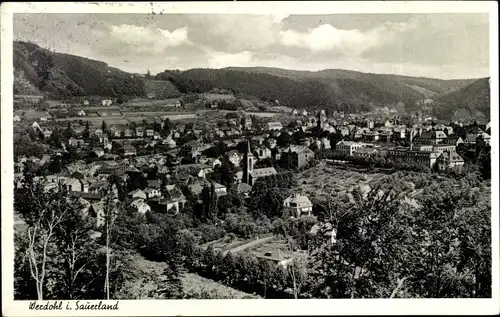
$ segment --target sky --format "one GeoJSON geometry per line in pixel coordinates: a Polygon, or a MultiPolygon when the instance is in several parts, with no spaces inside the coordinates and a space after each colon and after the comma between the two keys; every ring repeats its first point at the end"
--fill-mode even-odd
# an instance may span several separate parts
{"type": "Polygon", "coordinates": [[[476,78],[489,76],[489,27],[487,14],[373,14],[295,15],[163,14],[41,14],[14,14],[14,39],[33,42],[45,48],[58,52],[72,54],[106,62],[111,66],[133,73],[144,73],[149,69],[153,75],[166,69],[219,68],[234,66],[259,66],[301,70],[344,69],[375,73],[381,73],[449,79],[458,78],[476,78]]]}

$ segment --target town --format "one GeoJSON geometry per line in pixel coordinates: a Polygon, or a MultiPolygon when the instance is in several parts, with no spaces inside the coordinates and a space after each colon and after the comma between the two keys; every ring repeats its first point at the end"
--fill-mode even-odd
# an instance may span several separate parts
{"type": "MultiPolygon", "coordinates": [[[[258,314],[276,314],[274,309],[299,308],[308,313],[321,312],[297,299],[387,299],[492,298],[493,289],[492,188],[497,183],[491,171],[495,168],[496,100],[490,98],[497,74],[490,71],[490,16],[486,13],[345,14],[322,12],[281,14],[282,8],[272,7],[259,14],[173,13],[148,3],[146,13],[13,13],[13,76],[12,99],[2,99],[7,121],[13,126],[12,153],[3,153],[2,159],[14,172],[7,182],[13,192],[12,209],[4,200],[4,218],[13,220],[12,254],[13,258],[13,300],[38,305],[67,301],[62,307],[111,307],[119,302],[121,311],[128,310],[126,300],[171,300],[158,313],[189,315],[192,310],[180,311],[181,307],[203,307],[211,299],[288,299],[284,305],[256,305],[252,302],[213,301],[208,314],[237,315],[235,307],[260,307],[258,314]]],[[[116,6],[116,10],[135,10],[140,7],[116,6]]],[[[339,306],[326,304],[333,315],[339,306]]],[[[355,305],[372,313],[370,305],[355,305]]],[[[382,305],[393,313],[394,306],[382,305]]],[[[475,3],[474,12],[483,12],[475,3]]]]}
{"type": "MultiPolygon", "coordinates": [[[[110,185],[119,186],[121,207],[138,215],[159,214],[175,217],[188,215],[197,221],[187,226],[191,243],[202,250],[228,255],[249,254],[254,259],[285,268],[294,260],[307,258],[308,243],[301,240],[303,235],[314,236],[321,228],[333,244],[336,240],[336,230],[323,214],[329,193],[318,194],[329,179],[319,180],[325,173],[341,180],[340,172],[350,173],[347,178],[407,171],[445,176],[466,174],[469,166],[485,164],[477,159],[490,143],[490,124],[482,122],[450,122],[420,115],[400,116],[393,109],[381,108],[376,112],[352,114],[338,112],[295,110],[284,108],[222,110],[217,103],[227,104],[222,94],[217,101],[212,94],[210,101],[175,99],[165,101],[160,111],[147,111],[159,106],[140,100],[143,109],[108,99],[68,103],[54,102],[58,107],[50,107],[50,101],[18,99],[19,109],[15,111],[15,188],[24,188],[28,176],[46,192],[63,191],[78,201],[78,206],[93,223],[93,239],[98,239],[107,228],[110,185]],[[281,232],[286,226],[299,226],[293,247],[281,232]],[[305,178],[310,173],[322,175],[305,178]]],[[[274,285],[259,296],[282,298],[302,296],[298,287],[284,287],[281,291],[274,285]]],[[[341,188],[347,193],[359,190],[366,196],[373,184],[357,179],[358,185],[341,188]]],[[[217,281],[227,278],[208,274],[201,265],[190,269],[217,281]]],[[[414,206],[419,206],[413,197],[421,188],[404,198],[414,206]]]]}

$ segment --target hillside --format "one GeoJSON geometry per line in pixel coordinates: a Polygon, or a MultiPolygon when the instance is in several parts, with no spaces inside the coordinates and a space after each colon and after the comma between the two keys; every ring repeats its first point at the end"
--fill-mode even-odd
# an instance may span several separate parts
{"type": "Polygon", "coordinates": [[[436,116],[448,119],[463,119],[473,117],[484,119],[490,119],[490,89],[489,78],[482,78],[462,88],[440,97],[433,106],[436,116]]]}
{"type": "Polygon", "coordinates": [[[407,111],[419,110],[415,105],[416,101],[437,97],[465,86],[475,80],[444,80],[429,78],[422,78],[392,75],[370,74],[345,70],[327,70],[315,72],[286,70],[285,69],[257,67],[249,68],[230,67],[222,69],[193,69],[182,72],[176,71],[166,71],[157,75],[157,79],[170,80],[182,93],[203,93],[215,88],[222,88],[229,89],[233,92],[254,96],[263,100],[279,100],[280,104],[288,107],[309,109],[328,108],[355,111],[371,110],[375,106],[394,106],[399,102],[403,102],[407,111]]]}
{"type": "Polygon", "coordinates": [[[46,94],[53,98],[65,98],[75,96],[98,95],[98,96],[115,97],[122,95],[133,96],[144,96],[146,91],[142,79],[132,77],[132,75],[110,67],[106,63],[72,55],[52,52],[30,43],[15,41],[13,45],[14,80],[14,94],[37,94],[41,92],[46,94]]]}
{"type": "Polygon", "coordinates": [[[181,96],[181,94],[177,88],[171,82],[166,80],[162,80],[144,79],[145,91],[147,96],[152,99],[164,99],[175,98],[181,96]]]}
{"type": "Polygon", "coordinates": [[[380,87],[389,87],[396,84],[408,86],[412,86],[413,89],[421,92],[426,91],[430,98],[435,95],[448,93],[463,87],[473,82],[478,79],[443,80],[434,78],[415,77],[387,74],[364,73],[356,71],[337,69],[330,69],[318,71],[300,71],[275,68],[257,67],[228,67],[227,70],[242,71],[256,73],[263,73],[301,80],[308,79],[334,80],[343,79],[348,79],[362,81],[368,81],[380,87]]]}

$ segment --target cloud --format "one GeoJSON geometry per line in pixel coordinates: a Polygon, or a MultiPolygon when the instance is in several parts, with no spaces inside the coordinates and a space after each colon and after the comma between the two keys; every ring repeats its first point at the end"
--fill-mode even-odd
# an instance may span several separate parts
{"type": "Polygon", "coordinates": [[[186,44],[191,44],[191,43],[188,37],[188,31],[186,27],[177,29],[171,32],[160,28],[153,29],[141,26],[123,24],[121,25],[110,25],[109,28],[110,29],[109,36],[114,40],[134,48],[134,51],[144,53],[161,53],[170,47],[177,47],[186,44]]]}
{"type": "Polygon", "coordinates": [[[274,44],[278,41],[278,37],[280,29],[280,23],[275,21],[280,21],[285,17],[282,15],[277,17],[277,15],[248,15],[231,14],[227,15],[194,15],[189,17],[189,24],[198,31],[192,34],[192,40],[197,43],[209,46],[218,51],[224,51],[228,53],[235,53],[247,50],[254,51],[260,51],[274,44]]]}
{"type": "Polygon", "coordinates": [[[330,24],[323,24],[315,28],[310,29],[305,32],[301,32],[291,29],[284,30],[280,32],[280,43],[285,46],[309,49],[312,53],[331,52],[338,52],[348,56],[359,56],[364,52],[388,42],[395,40],[395,34],[406,31],[413,28],[413,26],[405,23],[384,23],[383,25],[364,32],[360,30],[356,29],[345,30],[336,28],[330,24]]]}
{"type": "Polygon", "coordinates": [[[248,51],[244,51],[237,53],[229,53],[214,51],[207,51],[208,58],[208,62],[209,68],[222,68],[230,66],[243,67],[248,66],[252,66],[252,62],[253,54],[248,51]]]}

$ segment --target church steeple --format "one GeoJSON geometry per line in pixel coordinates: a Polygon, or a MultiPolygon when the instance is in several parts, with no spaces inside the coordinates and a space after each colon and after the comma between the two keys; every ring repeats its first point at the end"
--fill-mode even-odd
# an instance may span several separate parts
{"type": "Polygon", "coordinates": [[[243,177],[243,181],[247,184],[251,185],[250,176],[253,171],[253,170],[255,159],[251,151],[250,140],[247,140],[247,151],[244,156],[244,162],[243,177]]]}

